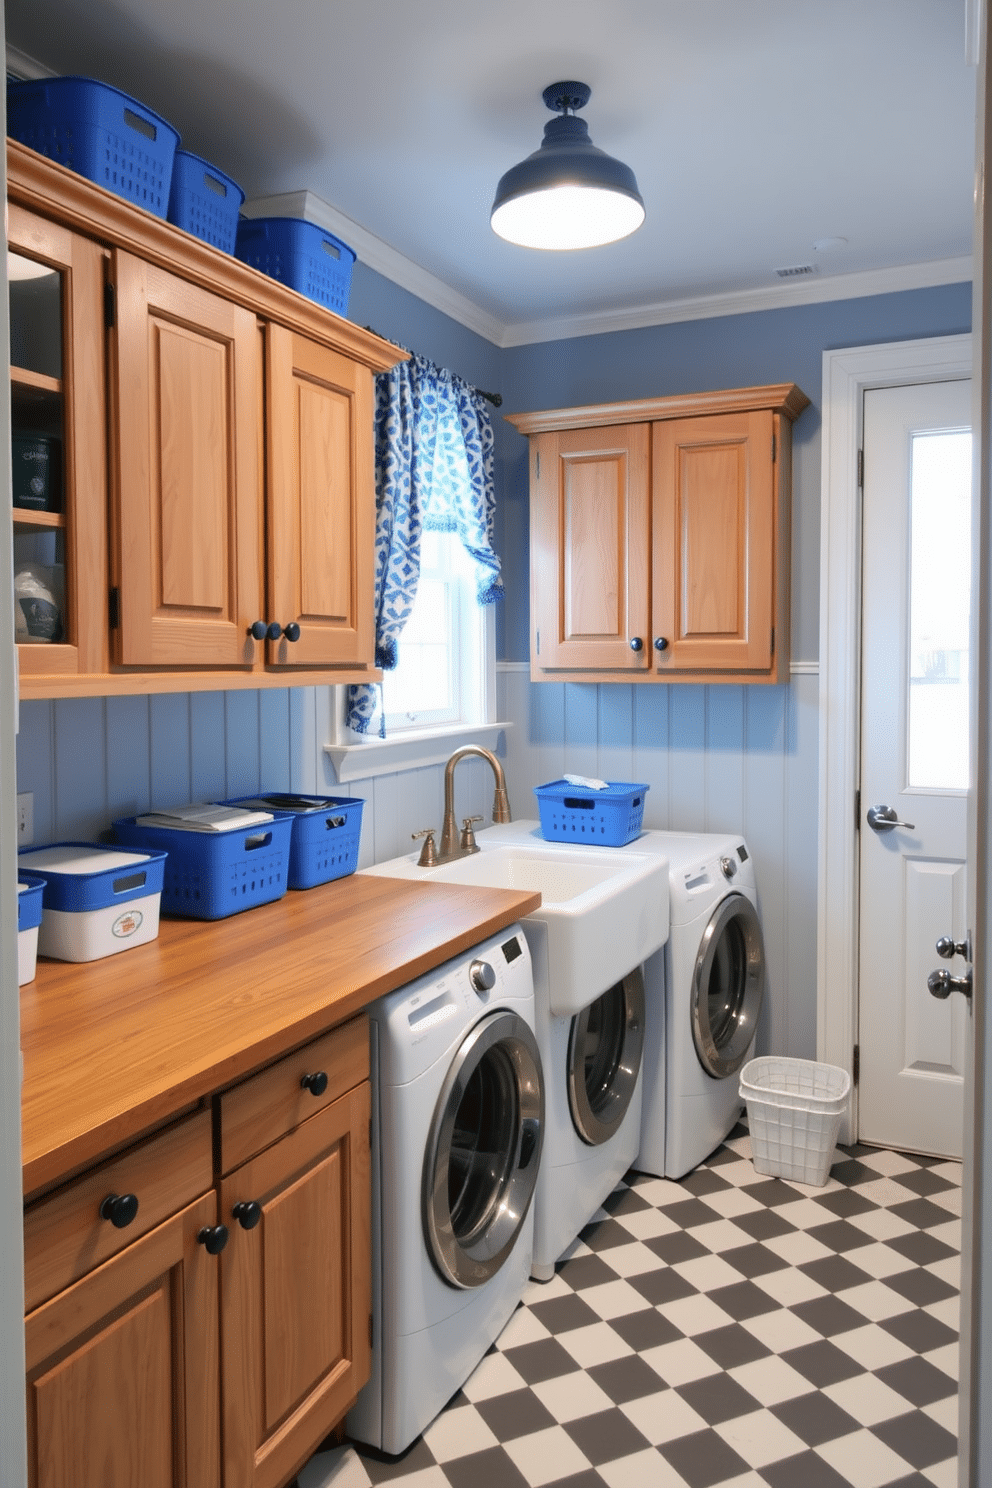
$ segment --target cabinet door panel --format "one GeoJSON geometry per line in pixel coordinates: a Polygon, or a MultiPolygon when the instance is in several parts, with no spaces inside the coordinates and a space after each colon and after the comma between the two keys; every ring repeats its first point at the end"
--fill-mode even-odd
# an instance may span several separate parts
{"type": "Polygon", "coordinates": [[[658,422],[653,429],[654,557],[653,634],[668,641],[667,648],[653,654],[659,670],[767,670],[771,663],[775,590],[773,570],[775,506],[771,411],[658,422]]]}
{"type": "Polygon", "coordinates": [[[251,312],[122,253],[117,255],[117,349],[119,582],[121,609],[117,659],[126,664],[146,666],[232,666],[252,664],[256,651],[246,632],[261,615],[260,493],[255,428],[257,409],[256,321],[251,312]]]}
{"type": "Polygon", "coordinates": [[[267,383],[269,448],[268,481],[269,616],[283,627],[294,621],[300,628],[299,640],[291,643],[284,639],[269,644],[269,664],[293,666],[372,663],[373,627],[374,481],[372,463],[372,373],[337,354],[275,325],[268,327],[267,383]]]}
{"type": "Polygon", "coordinates": [[[349,1406],[369,1373],[370,1253],[369,1086],[366,1081],[221,1181],[221,1217],[231,1230],[231,1240],[221,1259],[221,1296],[225,1488],[277,1488],[300,1466],[349,1406]],[[232,1214],[235,1203],[257,1201],[263,1213],[255,1229],[243,1230],[232,1214]]]}
{"type": "Polygon", "coordinates": [[[217,1488],[220,1482],[218,1345],[217,1336],[218,1261],[196,1242],[200,1228],[214,1221],[217,1201],[210,1192],[25,1318],[30,1488],[193,1488],[217,1488]]]}
{"type": "Polygon", "coordinates": [[[649,432],[646,425],[547,433],[534,441],[535,481],[533,486],[532,541],[534,640],[534,665],[541,670],[561,668],[645,670],[647,665],[648,583],[648,500],[649,432]],[[635,651],[629,643],[637,636],[643,644],[635,651]]]}

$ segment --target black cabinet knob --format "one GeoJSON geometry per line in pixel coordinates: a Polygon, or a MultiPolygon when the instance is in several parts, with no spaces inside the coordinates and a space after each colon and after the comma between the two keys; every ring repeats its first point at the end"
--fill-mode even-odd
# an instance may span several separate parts
{"type": "Polygon", "coordinates": [[[262,620],[257,620],[248,628],[248,633],[255,641],[261,641],[266,638],[268,631],[268,625],[262,620]]]}
{"type": "Polygon", "coordinates": [[[316,1097],[323,1095],[327,1088],[328,1080],[327,1074],[321,1070],[311,1074],[304,1075],[301,1080],[301,1088],[309,1090],[312,1095],[316,1097]]]}
{"type": "Polygon", "coordinates": [[[261,1205],[255,1201],[240,1201],[232,1207],[232,1215],[238,1222],[243,1229],[248,1230],[254,1229],[258,1224],[262,1215],[261,1205]]]}
{"type": "Polygon", "coordinates": [[[630,649],[635,652],[640,652],[643,648],[643,641],[641,637],[635,636],[629,640],[630,649]]]}
{"type": "Polygon", "coordinates": [[[267,639],[274,642],[278,640],[282,633],[282,629],[277,621],[273,621],[267,627],[266,633],[267,639]]]}
{"type": "Polygon", "coordinates": [[[221,1253],[226,1246],[229,1236],[228,1228],[222,1223],[214,1226],[206,1226],[201,1228],[197,1235],[197,1241],[204,1246],[209,1254],[214,1255],[221,1253]]]}
{"type": "Polygon", "coordinates": [[[138,1214],[139,1202],[137,1196],[132,1193],[118,1195],[111,1193],[104,1198],[100,1205],[99,1212],[101,1218],[110,1222],[115,1228],[122,1229],[130,1225],[138,1214]]]}
{"type": "Polygon", "coordinates": [[[291,622],[283,628],[283,634],[286,640],[291,643],[296,642],[299,638],[301,633],[299,624],[296,622],[291,622]]]}
{"type": "Polygon", "coordinates": [[[667,649],[669,645],[668,639],[664,637],[659,637],[655,639],[654,644],[655,649],[661,652],[667,649]]]}

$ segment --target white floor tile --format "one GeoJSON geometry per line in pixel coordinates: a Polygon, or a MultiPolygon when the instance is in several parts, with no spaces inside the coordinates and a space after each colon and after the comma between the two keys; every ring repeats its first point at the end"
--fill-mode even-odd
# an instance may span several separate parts
{"type": "Polygon", "coordinates": [[[715,1328],[728,1326],[734,1319],[706,1295],[698,1294],[659,1305],[657,1310],[687,1337],[692,1337],[715,1328]]]}
{"type": "Polygon", "coordinates": [[[641,1275],[662,1269],[664,1264],[648,1246],[638,1241],[634,1241],[628,1244],[612,1247],[608,1253],[608,1264],[617,1275],[624,1278],[641,1275]]]}
{"type": "Polygon", "coordinates": [[[927,1362],[933,1365],[955,1380],[959,1379],[960,1365],[960,1347],[958,1343],[950,1343],[939,1349],[931,1351],[923,1355],[927,1362]]]}
{"type": "Polygon", "coordinates": [[[877,1370],[885,1366],[914,1356],[914,1351],[903,1344],[882,1328],[874,1324],[864,1326],[834,1336],[831,1341],[850,1356],[864,1369],[877,1370]]]}
{"type": "MultiPolygon", "coordinates": [[[[737,1284],[741,1281],[741,1273],[716,1254],[712,1254],[677,1263],[671,1268],[700,1292],[711,1292],[722,1286],[737,1284]]],[[[743,1242],[738,1238],[733,1244],[738,1245],[743,1242]]],[[[693,1238],[697,1236],[698,1231],[693,1231],[693,1238]]]]}
{"type": "Polygon", "coordinates": [[[463,1387],[463,1392],[470,1401],[475,1402],[493,1398],[525,1386],[525,1381],[502,1353],[497,1352],[485,1356],[463,1387]]]}
{"type": "Polygon", "coordinates": [[[907,1258],[879,1240],[848,1253],[846,1259],[875,1279],[880,1280],[913,1269],[913,1264],[907,1258]]]}
{"type": "Polygon", "coordinates": [[[808,1379],[775,1354],[734,1368],[729,1371],[730,1376],[758,1401],[766,1407],[810,1393],[812,1388],[808,1379]]]}
{"type": "Polygon", "coordinates": [[[923,1310],[928,1314],[956,1331],[960,1329],[960,1299],[957,1295],[925,1306],[923,1310]]]}
{"type": "Polygon", "coordinates": [[[802,1230],[798,1230],[773,1237],[762,1243],[771,1251],[792,1266],[804,1265],[830,1256],[834,1253],[819,1240],[802,1230]]]}
{"type": "Polygon", "coordinates": [[[639,1356],[667,1385],[676,1386],[720,1372],[714,1361],[690,1339],[685,1338],[644,1351],[639,1356]]]}
{"type": "Polygon", "coordinates": [[[651,1305],[640,1292],[623,1279],[584,1289],[581,1293],[582,1300],[603,1320],[623,1316],[648,1309],[651,1305]]]}
{"type": "Polygon", "coordinates": [[[957,1459],[955,1457],[923,1470],[922,1477],[936,1488],[958,1488],[959,1480],[957,1459]]]}
{"type": "Polygon", "coordinates": [[[875,1240],[886,1241],[916,1233],[916,1227],[889,1209],[879,1208],[849,1217],[849,1223],[875,1240]]]}
{"type": "Polygon", "coordinates": [[[935,1193],[927,1196],[932,1203],[960,1217],[962,1210],[962,1196],[960,1188],[955,1188],[935,1193]]]}
{"type": "Polygon", "coordinates": [[[961,1271],[961,1260],[958,1254],[927,1265],[923,1268],[958,1291],[960,1289],[961,1271]]]}
{"type": "Polygon", "coordinates": [[[753,1243],[752,1238],[746,1231],[737,1226],[730,1220],[715,1217],[713,1223],[694,1225],[691,1232],[693,1240],[704,1246],[718,1257],[722,1252],[753,1243]]]}
{"type": "Polygon", "coordinates": [[[905,1397],[869,1372],[826,1386],[822,1392],[855,1419],[862,1427],[870,1427],[880,1422],[906,1413],[910,1406],[905,1397]]]}
{"type": "Polygon", "coordinates": [[[945,1398],[924,1407],[922,1412],[956,1437],[959,1427],[959,1400],[957,1395],[950,1395],[945,1398]]]}
{"type": "Polygon", "coordinates": [[[919,1165],[910,1157],[896,1150],[877,1148],[859,1157],[858,1161],[864,1166],[877,1173],[890,1176],[901,1173],[912,1173],[918,1171],[919,1165]]]}
{"type": "Polygon", "coordinates": [[[590,1466],[588,1459],[562,1427],[556,1426],[512,1440],[504,1448],[532,1488],[540,1488],[556,1479],[580,1472],[590,1466]]]}
{"type": "Polygon", "coordinates": [[[648,1441],[655,1446],[706,1429],[707,1423],[696,1411],[673,1390],[667,1389],[656,1394],[630,1401],[620,1407],[623,1413],[648,1441]]]}
{"type": "Polygon", "coordinates": [[[824,1443],[815,1448],[817,1454],[844,1476],[853,1488],[879,1488],[911,1473],[911,1466],[869,1431],[861,1431],[839,1439],[824,1443]]]}
{"type": "Polygon", "coordinates": [[[732,1218],[737,1215],[759,1211],[764,1207],[741,1188],[731,1187],[706,1195],[706,1204],[724,1218],[732,1218]]]}
{"type": "Polygon", "coordinates": [[[744,1320],[741,1325],[767,1347],[777,1353],[783,1353],[790,1349],[821,1341],[822,1335],[797,1316],[786,1309],[779,1309],[744,1320]]]}
{"type": "Polygon", "coordinates": [[[647,1208],[619,1217],[619,1222],[625,1230],[636,1238],[642,1240],[649,1239],[676,1232],[680,1227],[662,1211],[656,1208],[647,1208]]]}
{"type": "Polygon", "coordinates": [[[549,1329],[541,1322],[536,1313],[529,1308],[517,1308],[499,1335],[499,1344],[501,1349],[506,1349],[548,1339],[551,1335],[549,1329]]]}
{"type": "Polygon", "coordinates": [[[610,1488],[686,1488],[685,1480],[657,1452],[646,1450],[609,1463],[601,1464],[598,1468],[598,1472],[610,1488]]]}
{"type": "Polygon", "coordinates": [[[598,1364],[631,1355],[634,1351],[607,1323],[603,1322],[567,1331],[558,1337],[558,1342],[583,1370],[598,1364]]]}
{"type": "Polygon", "coordinates": [[[317,1453],[300,1471],[297,1480],[300,1488],[369,1488],[371,1480],[362,1462],[352,1447],[341,1447],[328,1452],[317,1453]]]}
{"type": "Polygon", "coordinates": [[[443,1411],[423,1433],[425,1441],[436,1459],[442,1463],[498,1445],[498,1440],[473,1404],[443,1411]]]}
{"type": "Polygon", "coordinates": [[[753,1277],[754,1284],[783,1307],[791,1307],[804,1302],[828,1295],[827,1289],[805,1273],[792,1267],[785,1268],[753,1277]]]}
{"type": "Polygon", "coordinates": [[[806,1443],[767,1410],[759,1410],[749,1415],[736,1418],[717,1426],[715,1430],[731,1448],[737,1452],[751,1468],[760,1468],[806,1450],[806,1443]]]}
{"type": "Polygon", "coordinates": [[[528,1284],[523,1297],[524,1303],[528,1305],[535,1303],[573,1294],[573,1289],[565,1280],[560,1272],[556,1271],[555,1275],[547,1282],[531,1280],[528,1284]]]}
{"type": "Polygon", "coordinates": [[[880,1281],[875,1281],[842,1290],[836,1294],[838,1298],[870,1321],[877,1322],[914,1310],[916,1306],[897,1292],[880,1281]]]}
{"type": "Polygon", "coordinates": [[[532,1386],[533,1392],[559,1424],[613,1408],[613,1401],[587,1373],[578,1370],[565,1376],[550,1379],[532,1386]]]}

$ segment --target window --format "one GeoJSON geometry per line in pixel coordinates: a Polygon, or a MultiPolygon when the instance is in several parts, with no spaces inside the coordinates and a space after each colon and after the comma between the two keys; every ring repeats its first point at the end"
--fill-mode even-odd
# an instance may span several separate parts
{"type": "Polygon", "coordinates": [[[383,675],[383,697],[387,736],[449,724],[487,722],[488,654],[490,606],[480,606],[475,599],[476,569],[456,534],[426,531],[422,534],[420,576],[414,607],[398,641],[399,666],[383,675]]]}

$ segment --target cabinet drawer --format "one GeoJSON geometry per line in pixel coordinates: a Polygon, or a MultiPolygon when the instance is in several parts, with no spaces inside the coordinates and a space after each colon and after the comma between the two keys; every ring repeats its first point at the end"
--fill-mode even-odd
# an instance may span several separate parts
{"type": "Polygon", "coordinates": [[[370,1068],[368,1019],[365,1014],[315,1040],[258,1073],[218,1098],[221,1172],[228,1173],[369,1077],[370,1068]],[[317,1081],[318,1095],[302,1083],[305,1077],[326,1075],[326,1086],[317,1081]]]}
{"type": "Polygon", "coordinates": [[[210,1112],[202,1111],[91,1170],[25,1211],[25,1308],[27,1312],[73,1283],[211,1188],[213,1179],[210,1112]],[[134,1195],[139,1202],[134,1219],[120,1229],[99,1214],[102,1202],[110,1196],[134,1195]]]}

